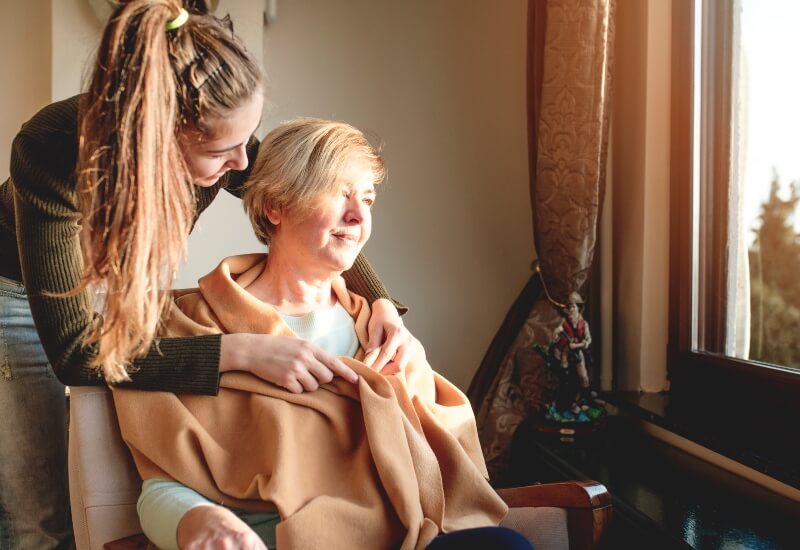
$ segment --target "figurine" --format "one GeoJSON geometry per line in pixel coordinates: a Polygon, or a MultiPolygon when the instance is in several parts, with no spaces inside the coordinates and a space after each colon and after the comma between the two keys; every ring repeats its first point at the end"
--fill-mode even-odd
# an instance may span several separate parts
{"type": "Polygon", "coordinates": [[[589,325],[582,316],[581,311],[583,300],[577,292],[571,292],[565,311],[565,318],[563,322],[553,333],[552,343],[554,344],[553,352],[562,369],[568,370],[574,365],[581,393],[585,395],[589,391],[589,381],[586,363],[586,357],[592,341],[589,325]]]}
{"type": "Polygon", "coordinates": [[[589,325],[582,316],[583,300],[577,292],[572,292],[562,313],[564,317],[563,322],[554,331],[548,348],[538,345],[534,346],[545,358],[549,367],[556,376],[558,383],[554,399],[549,405],[544,415],[547,420],[559,423],[587,423],[595,421],[605,415],[603,403],[596,399],[598,394],[591,390],[587,367],[591,357],[589,351],[592,341],[589,325]]]}

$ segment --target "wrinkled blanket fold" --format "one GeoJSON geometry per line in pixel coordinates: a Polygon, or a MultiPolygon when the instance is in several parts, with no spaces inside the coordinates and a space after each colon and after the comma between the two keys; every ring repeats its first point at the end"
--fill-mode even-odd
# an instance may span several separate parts
{"type": "MultiPolygon", "coordinates": [[[[464,394],[429,367],[421,348],[403,372],[376,372],[362,363],[369,309],[364,299],[347,291],[341,278],[334,282],[335,295],[354,319],[361,346],[356,358],[341,358],[360,375],[356,385],[338,378],[314,392],[295,394],[243,372],[232,372],[222,375],[218,397],[118,389],[113,391],[121,430],[142,478],[174,479],[227,506],[249,510],[278,510],[282,519],[277,528],[277,544],[281,550],[325,548],[423,548],[440,532],[497,524],[508,510],[488,483],[472,410],[464,394]]],[[[163,333],[167,336],[241,332],[294,336],[276,310],[251,296],[245,288],[264,270],[265,256],[254,254],[229,258],[200,281],[199,289],[178,292],[163,333]]]]}

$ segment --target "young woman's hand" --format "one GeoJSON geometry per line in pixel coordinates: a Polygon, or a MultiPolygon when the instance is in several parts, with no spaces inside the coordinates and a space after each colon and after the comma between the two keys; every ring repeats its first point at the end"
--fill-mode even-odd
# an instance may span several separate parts
{"type": "Polygon", "coordinates": [[[183,550],[267,550],[267,546],[253,530],[230,510],[219,505],[203,505],[190,509],[180,520],[177,530],[177,546],[183,550]]]}
{"type": "Polygon", "coordinates": [[[403,370],[412,356],[417,342],[411,334],[405,327],[399,314],[391,301],[382,298],[377,300],[372,304],[368,330],[369,341],[366,352],[364,363],[378,371],[382,371],[387,364],[392,363],[393,370],[403,370]]]}
{"type": "Polygon", "coordinates": [[[322,384],[330,382],[335,376],[339,376],[354,384],[358,379],[357,374],[339,359],[305,340],[293,337],[257,334],[226,334],[222,336],[220,359],[220,372],[235,370],[246,371],[295,393],[316,390],[322,384]]]}

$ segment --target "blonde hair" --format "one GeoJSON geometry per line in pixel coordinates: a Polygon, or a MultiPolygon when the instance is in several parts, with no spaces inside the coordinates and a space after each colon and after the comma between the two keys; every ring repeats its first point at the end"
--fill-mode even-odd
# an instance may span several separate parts
{"type": "Polygon", "coordinates": [[[342,176],[351,162],[364,162],[372,171],[376,186],[385,178],[386,172],[383,159],[377,149],[373,147],[361,131],[350,125],[342,122],[313,118],[298,118],[282,124],[267,135],[261,145],[250,176],[244,186],[242,200],[257,237],[263,244],[268,244],[274,227],[265,214],[266,208],[300,215],[313,209],[320,197],[338,190],[342,183],[342,176]]]}
{"type": "Polygon", "coordinates": [[[132,359],[146,353],[153,342],[175,273],[185,253],[187,239],[195,216],[194,185],[179,146],[179,136],[186,131],[206,132],[208,119],[220,117],[242,105],[261,89],[263,77],[260,68],[233,33],[228,22],[203,13],[202,2],[192,2],[188,20],[179,28],[167,31],[165,25],[179,14],[183,4],[177,0],[135,0],[121,2],[110,18],[103,35],[88,90],[81,105],[77,175],[78,204],[83,216],[81,238],[85,274],[74,293],[90,287],[106,287],[103,324],[96,323],[84,343],[97,349],[91,365],[102,370],[107,382],[129,380],[128,371],[132,359]]]}

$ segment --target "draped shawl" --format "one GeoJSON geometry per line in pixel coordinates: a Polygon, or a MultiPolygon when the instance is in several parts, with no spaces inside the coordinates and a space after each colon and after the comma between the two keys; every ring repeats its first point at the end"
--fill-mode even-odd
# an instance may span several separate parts
{"type": "MultiPolygon", "coordinates": [[[[129,447],[142,478],[174,479],[225,506],[256,511],[278,511],[282,519],[275,532],[280,550],[319,548],[423,548],[440,532],[498,524],[508,509],[487,482],[487,473],[470,404],[461,391],[430,368],[421,345],[403,373],[392,367],[378,373],[362,363],[370,308],[363,297],[348,292],[341,277],[332,284],[336,297],[355,321],[360,348],[355,358],[341,359],[360,376],[355,385],[338,378],[314,391],[297,395],[242,371],[222,374],[218,397],[115,388],[114,397],[122,435],[129,447]]],[[[199,281],[199,289],[177,291],[163,333],[169,336],[226,333],[254,333],[294,336],[276,309],[255,298],[246,289],[265,268],[265,254],[229,257],[199,281]]]]}

